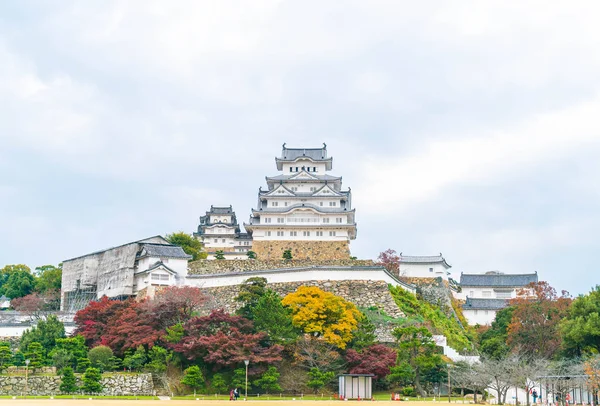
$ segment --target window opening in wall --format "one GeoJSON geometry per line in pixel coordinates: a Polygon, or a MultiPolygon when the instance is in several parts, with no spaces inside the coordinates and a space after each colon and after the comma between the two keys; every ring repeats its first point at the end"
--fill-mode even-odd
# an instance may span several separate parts
{"type": "Polygon", "coordinates": [[[267,236],[271,236],[271,231],[266,231],[265,234],[267,236]]]}
{"type": "Polygon", "coordinates": [[[315,167],[313,167],[313,172],[316,172],[317,170],[317,168],[315,167]]]}
{"type": "Polygon", "coordinates": [[[284,202],[284,206],[288,206],[288,202],[284,202]]]}
{"type": "Polygon", "coordinates": [[[282,231],[277,231],[277,236],[284,236],[284,232],[282,231]]]}
{"type": "Polygon", "coordinates": [[[336,206],[336,202],[329,202],[329,206],[333,207],[336,206]]]}
{"type": "Polygon", "coordinates": [[[336,223],[342,223],[342,218],[336,218],[336,223]]]}
{"type": "Polygon", "coordinates": [[[277,218],[277,223],[284,223],[284,218],[277,218]]]}
{"type": "Polygon", "coordinates": [[[297,236],[297,232],[295,231],[291,231],[290,234],[290,236],[294,236],[293,237],[297,236]]]}
{"type": "Polygon", "coordinates": [[[295,168],[295,172],[298,172],[298,169],[300,168],[296,167],[295,168]]]}
{"type": "Polygon", "coordinates": [[[304,237],[309,237],[310,235],[310,231],[304,231],[303,234],[304,237]]]}
{"type": "Polygon", "coordinates": [[[433,272],[433,268],[429,268],[429,272],[433,272]]]}
{"type": "Polygon", "coordinates": [[[289,172],[293,172],[293,168],[292,167],[288,168],[290,169],[289,172]]]}
{"type": "Polygon", "coordinates": [[[474,291],[470,291],[469,296],[470,297],[472,298],[475,297],[475,293],[474,291]]]}
{"type": "Polygon", "coordinates": [[[319,202],[319,205],[322,206],[323,206],[323,202],[319,202]]]}
{"type": "Polygon", "coordinates": [[[271,223],[271,218],[267,217],[265,219],[265,223],[271,223]]]}
{"type": "Polygon", "coordinates": [[[491,291],[483,291],[482,293],[482,297],[487,298],[491,298],[492,294],[491,296],[491,291]]]}
{"type": "Polygon", "coordinates": [[[323,232],[321,231],[317,231],[316,234],[318,236],[323,236],[323,232]]]}
{"type": "Polygon", "coordinates": [[[278,206],[279,204],[279,202],[274,201],[273,203],[272,201],[272,206],[278,206]]]}
{"type": "Polygon", "coordinates": [[[329,223],[329,218],[323,218],[323,223],[329,223]]]}
{"type": "Polygon", "coordinates": [[[336,231],[330,231],[329,234],[329,236],[336,236],[336,231]]]}
{"type": "Polygon", "coordinates": [[[222,243],[225,243],[225,239],[222,239],[222,243]]]}
{"type": "Polygon", "coordinates": [[[218,239],[214,239],[214,243],[218,243],[218,239]]]}

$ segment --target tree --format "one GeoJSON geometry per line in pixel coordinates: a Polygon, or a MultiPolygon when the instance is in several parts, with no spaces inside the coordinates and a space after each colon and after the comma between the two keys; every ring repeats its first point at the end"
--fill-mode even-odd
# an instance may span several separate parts
{"type": "Polygon", "coordinates": [[[4,289],[3,290],[4,285],[8,280],[11,275],[16,272],[24,272],[30,274],[31,272],[30,268],[23,264],[18,264],[16,265],[6,265],[4,268],[0,269],[0,294],[5,294],[4,289]]]}
{"type": "Polygon", "coordinates": [[[335,376],[335,372],[323,372],[317,368],[313,368],[308,372],[309,380],[306,385],[314,390],[315,394],[321,389],[330,383],[335,376]]]}
{"type": "Polygon", "coordinates": [[[399,365],[390,367],[390,372],[386,378],[389,383],[393,387],[397,388],[402,387],[409,385],[413,383],[415,378],[415,373],[412,367],[406,362],[401,362],[399,365]]]}
{"type": "Polygon", "coordinates": [[[353,336],[352,340],[348,345],[353,349],[359,351],[376,343],[375,326],[364,313],[361,313],[361,316],[359,320],[357,329],[353,332],[353,336]]]}
{"type": "Polygon", "coordinates": [[[100,382],[102,378],[100,370],[96,368],[91,367],[86,369],[82,379],[83,384],[81,388],[84,393],[99,393],[102,391],[103,387],[100,382]]]}
{"type": "Polygon", "coordinates": [[[11,350],[10,345],[8,342],[1,342],[0,345],[0,371],[4,371],[7,367],[11,365],[11,361],[13,358],[13,354],[11,350]]]}
{"type": "Polygon", "coordinates": [[[18,270],[13,272],[9,275],[7,280],[0,289],[0,293],[12,299],[21,297],[25,296],[29,294],[33,291],[35,282],[34,276],[30,272],[22,270],[18,270]]]}
{"type": "Polygon", "coordinates": [[[559,297],[554,289],[545,281],[530,284],[519,292],[517,298],[511,300],[510,304],[514,307],[513,316],[508,327],[507,343],[513,351],[518,350],[525,355],[534,357],[551,358],[555,356],[561,347],[561,339],[559,325],[562,318],[566,316],[571,301],[566,291],[559,297]]]}
{"type": "Polygon", "coordinates": [[[172,244],[179,246],[183,249],[185,253],[192,256],[192,261],[199,259],[206,259],[207,253],[202,251],[202,243],[197,239],[182,231],[166,235],[167,240],[172,244]]]}
{"type": "Polygon", "coordinates": [[[322,339],[309,334],[305,334],[296,341],[292,347],[295,364],[304,369],[309,370],[313,368],[317,368],[322,371],[337,371],[342,369],[344,361],[335,345],[330,344],[322,339]]]}
{"type": "Polygon", "coordinates": [[[348,363],[349,373],[354,374],[374,374],[376,379],[381,379],[390,373],[390,368],[394,366],[397,358],[397,354],[395,350],[382,344],[376,344],[365,348],[360,352],[350,348],[346,353],[346,360],[348,363]]]}
{"type": "Polygon", "coordinates": [[[206,296],[200,288],[189,286],[171,286],[158,291],[153,299],[145,302],[147,306],[145,317],[150,317],[156,320],[157,324],[162,328],[166,328],[179,323],[183,323],[192,318],[192,316],[201,310],[205,304],[207,300],[206,296]]]}
{"type": "Polygon", "coordinates": [[[84,372],[89,368],[91,367],[91,363],[89,359],[86,357],[82,357],[84,358],[77,358],[76,365],[77,363],[77,372],[83,373],[84,372]]]}
{"type": "Polygon", "coordinates": [[[60,302],[60,293],[54,290],[48,290],[42,294],[35,292],[22,297],[11,300],[11,307],[18,311],[19,311],[28,315],[33,319],[40,320],[43,316],[45,311],[59,310],[60,302]]]}
{"type": "Polygon", "coordinates": [[[76,378],[73,371],[72,367],[65,367],[62,371],[62,376],[61,383],[59,388],[62,393],[67,393],[69,394],[77,392],[79,389],[76,382],[76,378]]]}
{"type": "Polygon", "coordinates": [[[224,378],[222,374],[218,373],[217,373],[213,375],[210,386],[211,386],[212,391],[213,391],[218,394],[222,393],[226,393],[228,388],[224,378]]]}
{"type": "Polygon", "coordinates": [[[102,344],[102,339],[104,334],[107,330],[109,321],[122,309],[130,304],[126,301],[111,300],[104,295],[99,301],[91,301],[86,308],[78,311],[75,315],[74,320],[77,325],[77,327],[74,333],[81,335],[85,338],[86,344],[90,347],[102,344]]]}
{"type": "Polygon", "coordinates": [[[251,250],[247,252],[247,255],[248,259],[257,259],[257,253],[251,250]]]}
{"type": "MultiPolygon", "coordinates": [[[[85,338],[80,335],[76,335],[65,338],[58,338],[55,340],[56,346],[49,352],[48,356],[53,360],[53,363],[59,370],[66,366],[71,366],[74,370],[77,366],[77,359],[87,358],[87,348],[85,345],[85,338]]],[[[89,365],[89,360],[88,363],[81,371],[82,373],[89,365]]]]}
{"type": "Polygon", "coordinates": [[[563,343],[563,347],[566,353],[571,356],[580,356],[590,354],[596,354],[600,352],[600,285],[596,285],[589,294],[580,296],[573,301],[568,311],[567,316],[560,324],[560,331],[563,343]]]}
{"type": "Polygon", "coordinates": [[[64,349],[58,349],[54,348],[49,354],[49,358],[50,357],[52,361],[52,365],[60,371],[67,367],[69,367],[74,364],[75,357],[68,351],[64,349]]]}
{"type": "Polygon", "coordinates": [[[224,260],[225,258],[223,250],[217,250],[215,253],[215,259],[218,260],[224,260]]]}
{"type": "Polygon", "coordinates": [[[198,366],[194,365],[187,368],[184,372],[184,376],[181,381],[181,383],[186,385],[195,390],[194,392],[199,389],[203,387],[205,380],[203,375],[198,366]]]}
{"type": "Polygon", "coordinates": [[[421,327],[409,326],[411,327],[397,328],[392,333],[396,339],[398,344],[398,360],[409,364],[414,371],[415,375],[414,382],[415,388],[421,396],[426,396],[421,383],[425,370],[432,367],[437,364],[441,363],[441,358],[436,352],[436,346],[431,334],[425,327],[421,327]]]}
{"type": "Polygon", "coordinates": [[[42,294],[48,291],[56,291],[60,292],[61,288],[62,276],[62,263],[57,267],[50,265],[45,265],[38,267],[36,267],[37,277],[35,280],[35,291],[42,294]]]}
{"type": "Polygon", "coordinates": [[[401,276],[399,271],[400,263],[400,256],[397,255],[396,251],[392,249],[388,249],[388,250],[381,252],[378,257],[377,265],[383,266],[387,270],[394,275],[398,275],[401,276]]]}
{"type": "Polygon", "coordinates": [[[14,353],[12,361],[12,364],[15,366],[24,366],[25,364],[25,357],[23,353],[19,350],[16,350],[14,353]]]}
{"type": "Polygon", "coordinates": [[[282,389],[279,384],[279,380],[280,374],[274,366],[270,366],[262,375],[259,379],[255,380],[253,384],[257,387],[263,389],[265,393],[281,391],[282,389]]]}
{"type": "Polygon", "coordinates": [[[43,355],[43,350],[42,345],[38,342],[31,342],[28,346],[25,355],[26,359],[31,360],[29,365],[34,371],[42,367],[44,358],[43,355]]]}
{"type": "Polygon", "coordinates": [[[113,352],[110,347],[100,345],[89,350],[88,355],[92,367],[100,369],[102,371],[106,371],[111,369],[111,361],[113,357],[113,352]]]}
{"type": "Polygon", "coordinates": [[[173,349],[191,361],[201,360],[206,364],[212,366],[214,371],[221,369],[231,370],[231,367],[242,364],[244,360],[248,359],[254,368],[271,364],[280,361],[283,347],[279,345],[268,346],[266,333],[253,333],[253,326],[251,321],[238,316],[232,316],[221,310],[214,310],[209,316],[197,317],[193,318],[184,325],[185,334],[179,342],[171,345],[173,349]]]}
{"type": "Polygon", "coordinates": [[[153,346],[148,352],[149,363],[145,366],[153,372],[158,373],[162,373],[166,371],[168,363],[169,363],[172,357],[171,352],[164,348],[159,346],[153,346]]]}
{"type": "Polygon", "coordinates": [[[506,343],[508,335],[508,327],[512,319],[514,308],[512,307],[507,307],[498,311],[489,329],[482,333],[479,340],[480,350],[487,358],[500,360],[505,358],[510,351],[510,347],[506,343]]]}
{"type": "Polygon", "coordinates": [[[25,331],[22,336],[20,342],[20,347],[22,351],[28,348],[29,344],[33,342],[37,342],[41,344],[44,356],[50,352],[56,346],[56,340],[65,337],[65,330],[64,325],[55,315],[51,315],[45,320],[40,320],[37,325],[25,331]]]}
{"type": "Polygon", "coordinates": [[[293,258],[292,252],[291,249],[287,249],[283,251],[282,258],[285,260],[292,260],[293,258]]]}
{"type": "Polygon", "coordinates": [[[131,371],[132,370],[138,371],[145,364],[147,360],[147,356],[144,347],[140,345],[133,354],[129,351],[125,353],[125,357],[123,361],[123,365],[131,371]]]}
{"type": "Polygon", "coordinates": [[[233,371],[233,373],[231,381],[231,386],[235,388],[241,387],[245,386],[245,381],[246,377],[244,368],[238,368],[233,371]]]}
{"type": "Polygon", "coordinates": [[[361,315],[355,305],[338,296],[315,287],[300,286],[294,293],[288,294],[282,301],[283,305],[289,307],[292,312],[292,322],[294,326],[301,329],[306,333],[321,334],[325,340],[341,349],[345,349],[347,344],[352,338],[352,333],[357,327],[361,315]]]}
{"type": "Polygon", "coordinates": [[[289,308],[285,308],[282,303],[280,296],[276,292],[269,289],[265,293],[258,301],[254,307],[250,311],[254,325],[256,331],[266,332],[272,342],[280,344],[291,341],[297,337],[298,333],[292,324],[292,320],[289,308]]]}
{"type": "Polygon", "coordinates": [[[251,320],[253,319],[253,310],[256,306],[259,300],[266,294],[267,290],[266,288],[267,282],[266,278],[258,277],[253,277],[244,281],[240,286],[238,296],[235,297],[235,301],[242,303],[242,305],[236,312],[236,314],[251,320]]]}

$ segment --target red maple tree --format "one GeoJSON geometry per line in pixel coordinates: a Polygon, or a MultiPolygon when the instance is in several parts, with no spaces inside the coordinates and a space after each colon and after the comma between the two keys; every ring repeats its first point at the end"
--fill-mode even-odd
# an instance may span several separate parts
{"type": "Polygon", "coordinates": [[[354,374],[374,374],[377,379],[387,376],[390,372],[390,368],[396,364],[397,354],[395,350],[382,344],[376,344],[365,348],[361,352],[351,349],[346,352],[346,360],[348,363],[349,373],[354,374]]]}

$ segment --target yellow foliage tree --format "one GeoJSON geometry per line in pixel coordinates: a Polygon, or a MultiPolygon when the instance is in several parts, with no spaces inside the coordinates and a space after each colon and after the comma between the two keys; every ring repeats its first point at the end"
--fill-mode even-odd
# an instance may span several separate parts
{"type": "Polygon", "coordinates": [[[361,314],[355,305],[338,296],[315,287],[300,286],[294,293],[288,294],[282,301],[283,305],[289,307],[292,312],[292,324],[307,333],[316,333],[322,336],[325,341],[341,349],[345,349],[347,344],[352,338],[352,334],[357,328],[361,314]]]}

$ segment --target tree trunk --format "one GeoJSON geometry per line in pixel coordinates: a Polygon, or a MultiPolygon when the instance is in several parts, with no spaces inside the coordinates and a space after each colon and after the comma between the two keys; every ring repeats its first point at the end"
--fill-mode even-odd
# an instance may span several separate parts
{"type": "Polygon", "coordinates": [[[426,395],[426,394],[421,385],[420,380],[419,372],[418,368],[415,372],[415,388],[421,397],[425,397],[426,395]]]}

